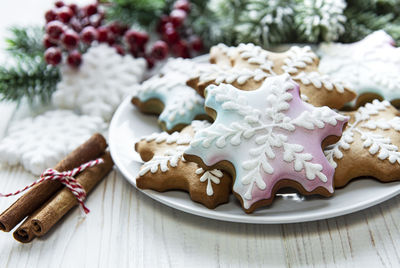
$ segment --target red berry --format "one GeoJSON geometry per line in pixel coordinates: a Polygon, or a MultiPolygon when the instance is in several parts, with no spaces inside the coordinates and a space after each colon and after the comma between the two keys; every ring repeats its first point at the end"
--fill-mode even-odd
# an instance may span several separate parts
{"type": "Polygon", "coordinates": [[[187,12],[191,11],[190,10],[190,5],[189,1],[185,0],[178,0],[174,3],[173,7],[174,9],[178,9],[183,10],[187,12]]]}
{"type": "Polygon", "coordinates": [[[102,26],[102,27],[97,28],[98,40],[100,42],[107,42],[108,40],[109,31],[107,27],[102,26]]]}
{"type": "Polygon", "coordinates": [[[152,48],[151,55],[154,58],[158,60],[161,60],[166,58],[168,53],[168,46],[165,41],[160,40],[155,42],[152,48]]]}
{"type": "Polygon", "coordinates": [[[191,47],[193,50],[198,52],[202,50],[203,48],[203,43],[200,37],[196,36],[192,38],[190,42],[191,47]]]}
{"type": "Polygon", "coordinates": [[[70,6],[69,7],[72,11],[74,15],[77,15],[79,10],[78,5],[77,5],[73,3],[68,5],[70,6]]]}
{"type": "Polygon", "coordinates": [[[48,10],[45,14],[45,16],[46,22],[50,22],[51,21],[56,20],[57,16],[56,12],[53,10],[48,10]]]}
{"type": "Polygon", "coordinates": [[[85,7],[84,8],[86,16],[90,16],[98,12],[98,9],[96,4],[90,4],[85,7]]]}
{"type": "Polygon", "coordinates": [[[52,47],[57,45],[56,43],[52,41],[50,36],[47,34],[45,34],[43,40],[43,44],[45,48],[47,48],[52,47]]]}
{"type": "Polygon", "coordinates": [[[148,69],[149,69],[153,68],[155,64],[155,60],[153,58],[146,55],[144,57],[146,60],[148,69]]]}
{"type": "Polygon", "coordinates": [[[116,36],[111,32],[109,32],[108,35],[107,43],[111,46],[112,45],[116,42],[116,36]]]}
{"type": "Polygon", "coordinates": [[[57,1],[53,4],[58,8],[63,7],[65,5],[63,1],[57,1]]]}
{"type": "Polygon", "coordinates": [[[164,32],[164,28],[167,23],[170,22],[170,17],[166,15],[162,15],[157,25],[156,30],[158,33],[162,33],[164,32]]]}
{"type": "Polygon", "coordinates": [[[75,31],[71,30],[67,30],[61,37],[62,44],[68,49],[73,49],[77,47],[78,46],[79,38],[78,34],[75,31]]]}
{"type": "Polygon", "coordinates": [[[73,16],[73,12],[69,7],[65,6],[63,6],[57,10],[57,15],[58,19],[64,23],[68,23],[71,19],[73,16]]]}
{"type": "Polygon", "coordinates": [[[62,58],[62,56],[61,49],[56,47],[51,47],[47,49],[46,50],[44,55],[45,57],[45,61],[49,64],[54,66],[59,64],[61,62],[62,58]]]}
{"type": "Polygon", "coordinates": [[[170,13],[170,17],[171,21],[175,28],[176,27],[180,27],[183,23],[186,18],[187,14],[184,10],[179,9],[175,9],[170,13]]]}
{"type": "Polygon", "coordinates": [[[82,62],[82,57],[80,53],[76,50],[69,52],[67,59],[67,62],[71,67],[76,68],[80,66],[82,62]]]}
{"type": "Polygon", "coordinates": [[[190,58],[190,54],[189,47],[186,41],[182,40],[180,40],[175,44],[174,45],[172,49],[174,54],[179,57],[186,58],[190,58]]]}
{"type": "Polygon", "coordinates": [[[46,33],[53,39],[58,39],[61,35],[63,32],[64,24],[63,24],[59,21],[50,21],[46,26],[46,33]]]}
{"type": "Polygon", "coordinates": [[[82,31],[80,35],[81,37],[82,42],[89,44],[95,40],[96,40],[98,36],[98,32],[96,30],[93,26],[86,26],[82,31]]]}
{"type": "Polygon", "coordinates": [[[149,38],[149,37],[147,34],[147,33],[135,31],[133,30],[127,30],[125,34],[125,39],[129,46],[134,47],[132,46],[144,47],[144,45],[148,42],[149,38]]]}
{"type": "Polygon", "coordinates": [[[168,26],[169,23],[168,22],[164,30],[163,37],[166,40],[168,44],[172,44],[176,43],[179,39],[179,35],[177,31],[172,27],[168,26]]]}
{"type": "Polygon", "coordinates": [[[111,47],[114,47],[116,49],[117,53],[121,55],[125,55],[125,51],[123,47],[121,45],[115,44],[111,47]]]}
{"type": "Polygon", "coordinates": [[[111,22],[108,26],[111,32],[116,35],[118,36],[122,36],[127,30],[127,26],[121,24],[115,21],[116,22],[111,22]]]}

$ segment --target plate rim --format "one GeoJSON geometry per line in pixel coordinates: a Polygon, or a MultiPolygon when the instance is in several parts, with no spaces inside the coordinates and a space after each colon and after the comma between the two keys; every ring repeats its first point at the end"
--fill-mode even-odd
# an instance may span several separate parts
{"type": "Polygon", "coordinates": [[[115,165],[124,178],[140,192],[153,199],[161,203],[170,207],[190,214],[222,221],[241,223],[262,224],[277,224],[296,223],[313,221],[332,218],[356,212],[376,205],[390,199],[400,193],[400,187],[393,187],[386,195],[382,196],[380,195],[375,198],[366,200],[352,204],[349,206],[341,209],[339,208],[328,210],[325,212],[312,213],[312,211],[308,211],[306,215],[300,218],[297,216],[285,215],[281,215],[278,217],[264,216],[259,216],[252,214],[247,214],[243,211],[243,215],[235,215],[223,213],[218,211],[205,208],[200,210],[191,208],[182,204],[178,204],[162,197],[162,193],[150,190],[145,190],[139,189],[136,185],[135,179],[132,179],[133,175],[127,169],[121,160],[116,148],[117,141],[114,137],[118,120],[125,111],[125,109],[129,107],[132,96],[127,96],[117,109],[110,123],[108,137],[110,152],[115,164],[115,165]]]}

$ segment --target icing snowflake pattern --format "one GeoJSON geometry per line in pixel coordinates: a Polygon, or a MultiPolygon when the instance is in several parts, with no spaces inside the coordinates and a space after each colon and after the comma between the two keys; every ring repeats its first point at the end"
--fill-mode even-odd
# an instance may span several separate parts
{"type": "Polygon", "coordinates": [[[7,136],[0,142],[0,162],[8,163],[10,165],[22,164],[25,169],[38,176],[48,168],[53,167],[69,153],[88,139],[96,132],[100,132],[104,131],[106,127],[106,123],[99,117],[83,115],[79,116],[68,110],[53,110],[32,118],[30,117],[17,121],[10,126],[7,136]]]}
{"type": "Polygon", "coordinates": [[[142,58],[135,59],[129,55],[125,56],[119,55],[114,48],[103,44],[90,48],[83,56],[83,62],[78,71],[65,65],[61,70],[61,80],[57,85],[57,89],[52,98],[52,102],[56,107],[66,109],[73,109],[83,114],[98,116],[102,117],[106,121],[110,120],[114,112],[123,99],[131,92],[132,86],[141,82],[146,71],[146,61],[142,58]]]}
{"type": "Polygon", "coordinates": [[[155,76],[144,82],[138,87],[134,95],[134,98],[138,98],[141,102],[145,102],[151,99],[159,99],[164,105],[164,109],[159,116],[159,121],[164,122],[166,126],[167,130],[173,129],[176,125],[183,124],[190,124],[195,117],[202,114],[205,114],[204,107],[204,99],[195,92],[197,91],[186,85],[186,76],[181,73],[175,72],[171,72],[163,76],[155,76]]]}
{"type": "Polygon", "coordinates": [[[349,123],[340,140],[336,144],[328,146],[325,151],[326,156],[332,165],[336,168],[337,166],[335,159],[339,159],[343,158],[343,150],[349,150],[351,145],[354,141],[354,133],[358,133],[363,141],[363,146],[370,154],[375,156],[381,160],[387,160],[391,163],[400,163],[400,153],[398,147],[392,144],[390,138],[370,131],[368,130],[374,130],[378,128],[384,130],[393,129],[400,132],[400,117],[395,117],[389,120],[380,119],[376,120],[371,119],[371,116],[379,115],[379,112],[385,111],[390,105],[388,101],[381,101],[375,100],[371,103],[367,103],[364,107],[360,107],[355,114],[354,121],[353,123],[349,123]]]}
{"type": "Polygon", "coordinates": [[[371,34],[362,40],[352,44],[342,44],[338,43],[328,44],[322,44],[319,49],[321,56],[319,70],[330,75],[330,76],[343,82],[359,94],[370,93],[374,93],[380,95],[386,100],[391,101],[400,98],[400,49],[393,46],[394,42],[392,38],[383,31],[378,31],[371,34]]]}
{"type": "Polygon", "coordinates": [[[311,191],[320,186],[333,193],[332,180],[334,171],[324,156],[321,146],[321,141],[328,135],[340,136],[343,124],[347,121],[347,117],[340,115],[326,107],[317,108],[301,101],[298,87],[287,74],[267,78],[260,88],[253,91],[241,91],[231,85],[223,84],[218,86],[210,85],[207,89],[206,105],[217,112],[216,120],[211,126],[197,132],[185,154],[199,156],[206,166],[212,166],[223,160],[229,160],[233,165],[236,172],[236,178],[233,190],[241,196],[246,209],[259,200],[271,198],[273,186],[280,180],[289,178],[295,180],[303,186],[307,191],[311,191]]]}

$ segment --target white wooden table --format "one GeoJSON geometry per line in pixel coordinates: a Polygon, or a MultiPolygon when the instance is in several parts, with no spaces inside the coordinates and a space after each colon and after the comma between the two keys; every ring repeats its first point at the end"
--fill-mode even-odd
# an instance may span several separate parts
{"type": "MultiPolygon", "coordinates": [[[[233,266],[254,267],[258,266],[271,267],[400,267],[400,196],[361,212],[332,219],[306,223],[279,225],[262,225],[240,224],[216,221],[187,214],[162,205],[150,199],[139,192],[124,180],[115,170],[93,191],[86,203],[91,212],[85,220],[79,220],[80,213],[79,209],[72,210],[45,238],[35,239],[31,244],[21,244],[13,240],[11,233],[0,233],[0,267],[181,267],[221,267],[233,266]]],[[[52,3],[42,0],[15,0],[5,2],[0,3],[0,37],[2,42],[4,35],[4,28],[13,23],[41,22],[43,11],[52,3]]],[[[0,166],[0,192],[12,191],[30,183],[34,178],[20,167],[0,166]]],[[[4,104],[0,105],[0,137],[2,136],[14,108],[13,104],[4,104]]],[[[0,212],[7,208],[16,198],[1,198],[0,203],[0,212]]]]}

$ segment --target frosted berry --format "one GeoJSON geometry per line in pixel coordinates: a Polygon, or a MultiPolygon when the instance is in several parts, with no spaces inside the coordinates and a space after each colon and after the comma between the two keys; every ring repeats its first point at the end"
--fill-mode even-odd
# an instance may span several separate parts
{"type": "Polygon", "coordinates": [[[154,67],[155,63],[155,62],[154,58],[151,57],[146,55],[145,57],[144,57],[147,63],[148,70],[149,69],[150,69],[154,67]]]}
{"type": "Polygon", "coordinates": [[[69,7],[75,16],[76,15],[77,15],[79,11],[78,5],[77,5],[73,3],[69,5],[69,7]]]}
{"type": "Polygon", "coordinates": [[[91,15],[88,20],[89,20],[89,24],[96,28],[100,26],[102,24],[103,18],[100,14],[93,14],[95,15],[91,15]]]}
{"type": "Polygon", "coordinates": [[[186,19],[187,14],[184,10],[178,9],[174,9],[170,14],[170,19],[174,27],[179,27],[183,24],[185,19],[186,19]]]}
{"type": "Polygon", "coordinates": [[[108,35],[109,31],[107,27],[99,27],[98,29],[97,27],[98,41],[101,42],[107,42],[108,40],[108,35]]]}
{"type": "Polygon", "coordinates": [[[63,30],[64,24],[59,21],[55,21],[57,20],[49,22],[46,26],[46,33],[53,39],[58,39],[61,35],[63,32],[63,30]]]}
{"type": "Polygon", "coordinates": [[[57,10],[57,16],[60,21],[64,23],[68,23],[70,21],[74,14],[72,10],[68,7],[67,6],[63,6],[57,10]]]}
{"type": "Polygon", "coordinates": [[[46,48],[52,47],[57,45],[56,43],[52,41],[50,36],[47,34],[45,34],[43,40],[43,46],[46,48]]]}
{"type": "Polygon", "coordinates": [[[57,1],[53,4],[58,8],[63,7],[65,5],[63,1],[57,1]]]}
{"type": "Polygon", "coordinates": [[[70,20],[69,24],[71,28],[75,31],[79,33],[80,32],[82,31],[82,26],[80,21],[75,17],[74,17],[70,20]]]}
{"type": "Polygon", "coordinates": [[[175,9],[177,9],[184,10],[185,12],[189,12],[190,10],[190,5],[189,1],[185,0],[178,0],[174,3],[173,8],[175,9]]]}
{"type": "Polygon", "coordinates": [[[61,37],[61,41],[64,46],[68,49],[73,49],[77,47],[78,46],[79,38],[78,34],[74,31],[72,30],[67,30],[61,37]]]}
{"type": "Polygon", "coordinates": [[[45,18],[47,23],[48,22],[56,20],[57,16],[56,12],[53,10],[48,10],[45,14],[45,18]]]}
{"type": "Polygon", "coordinates": [[[149,37],[146,33],[133,30],[127,30],[125,34],[125,39],[128,44],[132,47],[136,45],[136,46],[141,47],[145,45],[148,41],[149,37]]]}
{"type": "Polygon", "coordinates": [[[160,40],[158,41],[156,41],[153,46],[151,51],[151,55],[154,59],[161,60],[166,58],[168,54],[168,46],[165,41],[160,40]]]}
{"type": "Polygon", "coordinates": [[[55,47],[51,47],[47,49],[46,48],[45,55],[45,61],[49,64],[54,66],[59,64],[61,62],[62,58],[62,54],[60,48],[55,47]]]}
{"type": "Polygon", "coordinates": [[[76,68],[80,66],[82,62],[82,58],[81,53],[76,50],[73,51],[72,51],[68,54],[67,61],[68,65],[74,68],[76,68]]]}
{"type": "Polygon", "coordinates": [[[108,26],[111,32],[116,35],[119,36],[123,35],[126,32],[127,28],[127,27],[122,25],[119,23],[115,21],[113,22],[111,22],[108,26]]]}
{"type": "Polygon", "coordinates": [[[202,50],[203,48],[203,43],[200,37],[196,36],[194,37],[190,40],[190,45],[193,50],[198,52],[202,50]]]}
{"type": "Polygon", "coordinates": [[[113,34],[113,33],[109,31],[108,34],[108,36],[107,43],[111,46],[116,43],[117,40],[115,34],[113,34]]]}
{"type": "Polygon", "coordinates": [[[179,39],[179,35],[177,31],[172,27],[171,27],[167,25],[171,23],[167,23],[167,24],[164,30],[163,37],[166,41],[168,44],[172,44],[176,43],[179,39]]]}
{"type": "Polygon", "coordinates": [[[86,16],[90,16],[96,13],[97,13],[98,9],[96,4],[90,4],[85,7],[84,8],[86,16]]]}
{"type": "Polygon", "coordinates": [[[89,44],[95,40],[97,39],[98,33],[96,29],[92,26],[86,26],[82,31],[80,35],[83,43],[89,44]]]}
{"type": "Polygon", "coordinates": [[[157,25],[156,30],[159,33],[163,33],[164,31],[165,26],[169,21],[170,23],[170,17],[166,15],[162,15],[157,25]]]}

